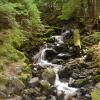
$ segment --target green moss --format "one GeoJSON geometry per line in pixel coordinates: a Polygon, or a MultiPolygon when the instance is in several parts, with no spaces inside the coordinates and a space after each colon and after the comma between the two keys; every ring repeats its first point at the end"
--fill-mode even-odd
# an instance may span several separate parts
{"type": "Polygon", "coordinates": [[[40,83],[42,87],[46,89],[50,88],[50,85],[48,81],[46,80],[41,80],[40,83]]]}
{"type": "Polygon", "coordinates": [[[28,80],[30,76],[30,74],[22,73],[18,78],[22,81],[24,82],[28,80]]]}
{"type": "Polygon", "coordinates": [[[0,84],[6,85],[8,83],[8,79],[3,75],[0,74],[0,84]]]}
{"type": "Polygon", "coordinates": [[[96,90],[92,92],[91,91],[92,100],[100,100],[100,90],[96,90]]]}
{"type": "Polygon", "coordinates": [[[6,88],[6,86],[9,81],[8,80],[4,75],[0,74],[0,90],[5,90],[6,88]]]}
{"type": "Polygon", "coordinates": [[[31,73],[31,67],[29,66],[25,66],[27,67],[23,67],[23,72],[26,73],[31,73]]]}
{"type": "Polygon", "coordinates": [[[100,82],[100,75],[96,75],[94,78],[95,82],[100,82]]]}
{"type": "Polygon", "coordinates": [[[80,87],[84,85],[85,83],[86,85],[86,80],[84,79],[79,79],[75,81],[75,85],[78,87],[80,87]]]}
{"type": "Polygon", "coordinates": [[[100,32],[95,32],[94,37],[96,40],[96,42],[99,42],[100,40],[100,32]]]}

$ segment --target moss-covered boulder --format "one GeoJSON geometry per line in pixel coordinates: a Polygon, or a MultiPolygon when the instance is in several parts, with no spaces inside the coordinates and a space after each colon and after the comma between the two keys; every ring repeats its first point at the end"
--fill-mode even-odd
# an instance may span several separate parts
{"type": "Polygon", "coordinates": [[[77,80],[76,80],[74,84],[76,85],[74,86],[80,87],[84,86],[87,82],[86,79],[79,79],[77,80]]]}
{"type": "Polygon", "coordinates": [[[50,87],[50,83],[46,80],[42,80],[41,79],[40,84],[44,89],[49,89],[50,87]]]}
{"type": "Polygon", "coordinates": [[[42,74],[42,78],[45,80],[46,80],[52,84],[54,84],[55,78],[56,76],[54,70],[50,68],[48,68],[44,70],[42,74]]]}

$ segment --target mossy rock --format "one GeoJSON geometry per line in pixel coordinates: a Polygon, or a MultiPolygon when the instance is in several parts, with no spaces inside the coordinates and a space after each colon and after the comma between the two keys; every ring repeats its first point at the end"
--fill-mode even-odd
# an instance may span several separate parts
{"type": "Polygon", "coordinates": [[[43,88],[46,89],[50,88],[50,83],[46,80],[41,80],[40,83],[43,88]]]}
{"type": "Polygon", "coordinates": [[[86,79],[80,79],[76,80],[74,84],[76,85],[74,86],[80,87],[86,84],[87,80],[86,82],[86,79]]]}
{"type": "Polygon", "coordinates": [[[94,78],[95,82],[100,82],[100,75],[96,75],[94,78]]]}
{"type": "Polygon", "coordinates": [[[100,90],[96,90],[92,92],[91,91],[92,100],[100,100],[100,90]]]}
{"type": "Polygon", "coordinates": [[[43,79],[49,81],[52,85],[54,83],[56,75],[55,74],[54,70],[50,68],[48,68],[44,70],[42,74],[42,77],[43,79]]]}

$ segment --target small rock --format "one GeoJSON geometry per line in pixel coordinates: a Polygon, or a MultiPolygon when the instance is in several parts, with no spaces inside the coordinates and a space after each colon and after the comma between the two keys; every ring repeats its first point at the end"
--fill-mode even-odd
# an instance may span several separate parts
{"type": "Polygon", "coordinates": [[[30,79],[29,84],[33,87],[38,83],[39,79],[38,77],[33,77],[35,78],[30,79]]]}
{"type": "Polygon", "coordinates": [[[84,96],[89,100],[91,100],[91,95],[87,94],[84,96]]]}

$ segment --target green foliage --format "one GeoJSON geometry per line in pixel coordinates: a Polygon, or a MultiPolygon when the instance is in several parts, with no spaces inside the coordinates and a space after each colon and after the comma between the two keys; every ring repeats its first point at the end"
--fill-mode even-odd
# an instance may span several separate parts
{"type": "Polygon", "coordinates": [[[95,32],[94,36],[99,43],[100,41],[100,32],[95,32]]]}
{"type": "MultiPolygon", "coordinates": [[[[91,93],[92,99],[93,100],[100,100],[100,90],[98,89],[96,90],[91,93]]],[[[100,83],[99,82],[99,84],[100,84],[100,83]]]]}
{"type": "Polygon", "coordinates": [[[33,27],[39,27],[39,29],[41,25],[40,14],[39,9],[38,11],[37,7],[35,3],[34,4],[32,0],[23,0],[21,1],[22,3],[25,7],[26,8],[29,15],[28,14],[29,18],[29,20],[33,23],[31,24],[35,26],[33,27]]]}
{"type": "Polygon", "coordinates": [[[70,19],[68,18],[72,17],[73,14],[75,14],[73,13],[77,11],[80,6],[80,0],[68,0],[68,2],[63,5],[62,11],[62,15],[58,17],[63,20],[66,19],[70,19]]]}
{"type": "MultiPolygon", "coordinates": [[[[33,3],[33,0],[0,0],[0,49],[1,47],[0,52],[0,67],[1,69],[3,65],[4,67],[7,63],[14,62],[23,61],[23,63],[26,59],[23,52],[18,51],[18,50],[23,43],[26,46],[31,44],[31,42],[34,42],[35,35],[34,34],[38,33],[42,25],[41,23],[40,16],[40,12],[39,12],[37,7],[35,3],[33,3]],[[27,36],[26,34],[27,32],[27,36]],[[31,41],[30,39],[31,37],[31,41]],[[26,43],[27,42],[29,43],[26,43]]],[[[33,46],[32,44],[31,46],[33,46]]],[[[38,40],[39,42],[39,39],[38,40]]]]}

